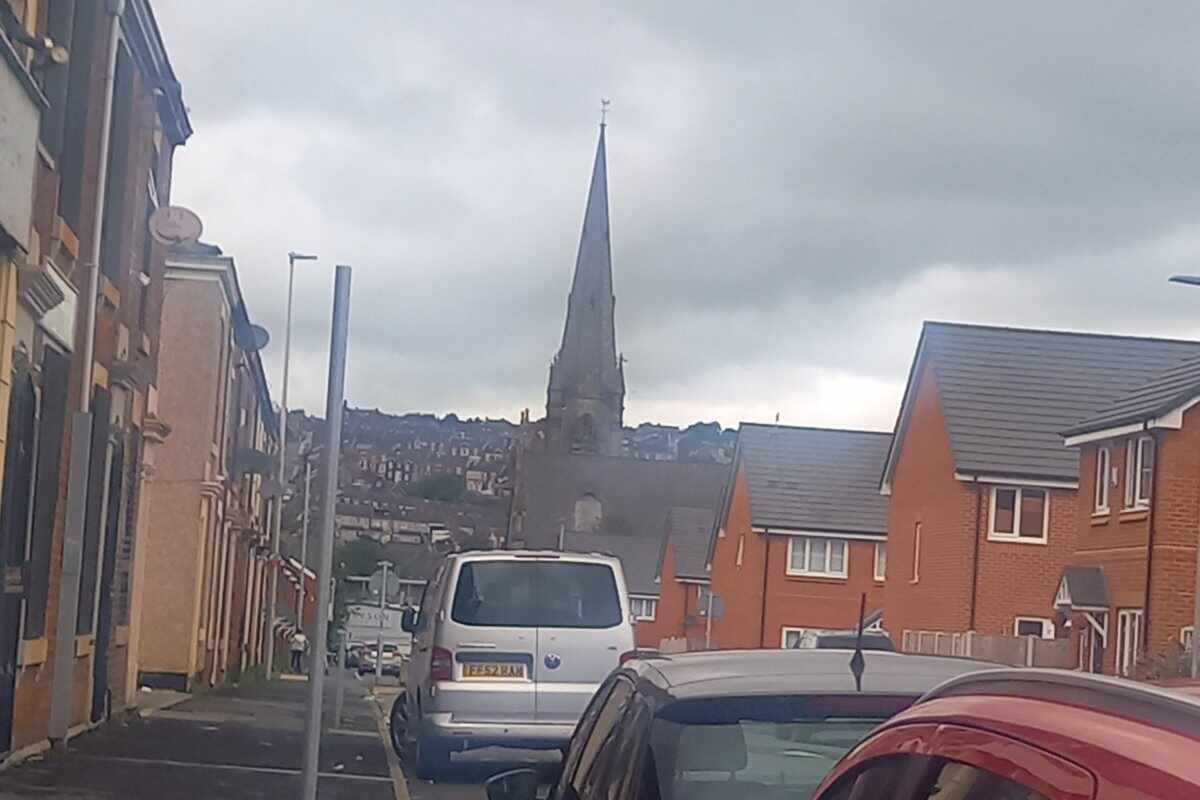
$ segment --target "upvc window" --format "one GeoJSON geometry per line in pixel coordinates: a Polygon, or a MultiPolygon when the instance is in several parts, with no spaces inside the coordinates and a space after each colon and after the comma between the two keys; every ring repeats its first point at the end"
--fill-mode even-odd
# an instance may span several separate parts
{"type": "Polygon", "coordinates": [[[1094,513],[1102,514],[1109,512],[1110,477],[1111,473],[1111,451],[1109,447],[1104,446],[1097,449],[1094,502],[1094,513]]]}
{"type": "Polygon", "coordinates": [[[1053,621],[1045,618],[1027,617],[1017,617],[1014,621],[1014,636],[1034,636],[1044,639],[1053,639],[1055,635],[1055,627],[1053,621]]]}
{"type": "Polygon", "coordinates": [[[1000,540],[1045,543],[1047,536],[1049,509],[1047,489],[1027,487],[992,487],[989,514],[989,539],[1000,540]]]}
{"type": "Polygon", "coordinates": [[[1125,489],[1125,508],[1148,508],[1152,490],[1153,463],[1154,457],[1154,439],[1149,436],[1144,436],[1128,440],[1126,450],[1125,489]]]}
{"type": "Polygon", "coordinates": [[[1127,677],[1134,673],[1139,659],[1143,613],[1142,609],[1119,609],[1118,614],[1116,665],[1118,674],[1127,677]]]}
{"type": "Polygon", "coordinates": [[[840,539],[805,536],[792,536],[788,542],[788,562],[786,571],[788,575],[809,575],[846,578],[847,574],[846,555],[846,540],[840,539]]]}
{"type": "Polygon", "coordinates": [[[657,603],[657,599],[649,597],[630,597],[630,611],[634,620],[639,621],[652,621],[656,618],[657,603]]]}
{"type": "Polygon", "coordinates": [[[886,543],[882,542],[877,542],[874,547],[874,581],[884,581],[886,574],[886,543]]]}

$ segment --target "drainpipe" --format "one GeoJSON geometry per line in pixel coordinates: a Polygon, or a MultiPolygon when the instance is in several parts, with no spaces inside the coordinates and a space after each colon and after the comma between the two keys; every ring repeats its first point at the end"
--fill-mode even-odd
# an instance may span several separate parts
{"type": "MultiPolygon", "coordinates": [[[[1148,651],[1151,604],[1151,590],[1153,555],[1153,550],[1155,535],[1155,509],[1158,495],[1159,469],[1161,440],[1158,431],[1148,431],[1152,437],[1154,445],[1152,469],[1150,502],[1147,513],[1147,531],[1146,574],[1142,624],[1140,633],[1142,641],[1136,644],[1145,646],[1148,651]]],[[[1194,649],[1196,641],[1194,637],[1193,644],[1194,649]]]]}
{"type": "Polygon", "coordinates": [[[111,132],[115,73],[120,35],[120,20],[125,0],[107,0],[106,10],[109,15],[108,50],[103,92],[103,104],[99,143],[100,157],[96,182],[97,191],[93,212],[93,230],[85,286],[82,340],[79,353],[82,363],[79,409],[72,417],[65,530],[60,571],[60,585],[55,632],[56,642],[48,733],[59,749],[66,749],[72,707],[76,631],[86,507],[89,480],[90,444],[93,421],[89,410],[93,371],[98,284],[111,132]]]}
{"type": "MultiPolygon", "coordinates": [[[[981,515],[982,506],[981,499],[981,491],[978,476],[973,476],[975,504],[971,588],[969,611],[969,624],[968,629],[974,631],[976,624],[977,589],[980,557],[981,515]]],[[[1047,502],[1049,502],[1049,497],[1047,492],[1047,502]]]]}
{"type": "Polygon", "coordinates": [[[765,551],[764,554],[764,564],[762,586],[762,595],[760,621],[760,648],[765,648],[765,633],[766,611],[768,588],[768,581],[770,557],[770,535],[769,530],[764,530],[763,534],[765,551]]]}

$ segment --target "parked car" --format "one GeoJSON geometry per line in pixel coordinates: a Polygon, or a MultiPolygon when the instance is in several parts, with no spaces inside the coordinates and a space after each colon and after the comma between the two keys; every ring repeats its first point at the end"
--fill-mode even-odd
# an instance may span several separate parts
{"type": "MultiPolygon", "coordinates": [[[[599,690],[579,724],[549,796],[551,800],[604,797],[670,798],[766,798],[805,800],[831,767],[877,725],[908,707],[930,689],[951,677],[979,670],[993,670],[995,665],[963,659],[864,651],[861,691],[856,685],[851,666],[854,650],[813,649],[730,651],[682,654],[633,661],[616,671],[599,690]]],[[[533,800],[539,775],[527,769],[502,773],[486,783],[489,800],[533,800]]]]}
{"type": "Polygon", "coordinates": [[[490,551],[453,554],[444,560],[426,589],[418,612],[406,611],[401,625],[415,636],[406,689],[392,706],[392,734],[395,747],[421,777],[433,776],[448,766],[451,752],[495,745],[532,748],[564,748],[592,694],[609,673],[634,654],[634,637],[624,575],[619,560],[611,556],[550,551],[490,551]]]}
{"type": "MultiPolygon", "coordinates": [[[[401,673],[402,658],[397,643],[383,643],[383,649],[382,662],[379,670],[381,674],[399,677],[401,673]]],[[[363,649],[359,660],[358,673],[362,675],[376,673],[376,664],[379,659],[378,645],[369,645],[363,649]]]]}
{"type": "Polygon", "coordinates": [[[1200,797],[1200,703],[1195,698],[1119,679],[1059,670],[1003,670],[977,673],[956,678],[931,691],[914,706],[874,731],[829,773],[815,797],[819,800],[861,800],[884,797],[894,800],[1119,800],[1171,800],[1200,797]]]}

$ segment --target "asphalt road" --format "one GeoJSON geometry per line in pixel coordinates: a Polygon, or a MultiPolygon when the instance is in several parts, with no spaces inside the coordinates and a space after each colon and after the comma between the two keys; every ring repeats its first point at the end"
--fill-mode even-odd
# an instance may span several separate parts
{"type": "Polygon", "coordinates": [[[496,748],[490,748],[452,756],[451,772],[434,782],[419,780],[406,772],[406,781],[411,800],[482,800],[486,795],[482,784],[491,776],[510,769],[526,766],[530,766],[543,770],[548,776],[558,762],[559,756],[558,751],[519,751],[496,748]]]}

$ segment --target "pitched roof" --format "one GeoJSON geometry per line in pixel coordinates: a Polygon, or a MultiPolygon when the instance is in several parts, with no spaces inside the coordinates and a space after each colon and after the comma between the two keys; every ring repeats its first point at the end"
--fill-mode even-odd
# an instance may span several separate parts
{"type": "Polygon", "coordinates": [[[751,525],[797,530],[858,533],[885,535],[887,530],[887,499],[878,492],[878,480],[891,439],[891,433],[871,432],[742,423],[739,432],[737,463],[744,469],[749,496],[751,525]]]}
{"type": "Polygon", "coordinates": [[[1200,356],[1188,359],[1168,368],[1155,377],[1117,398],[1094,414],[1078,424],[1063,431],[1063,435],[1070,436],[1101,431],[1129,424],[1140,423],[1163,415],[1200,396],[1200,356]]]}
{"type": "Polygon", "coordinates": [[[935,322],[924,323],[882,481],[886,485],[903,439],[922,366],[929,363],[937,378],[940,404],[958,473],[1000,475],[1070,481],[1077,481],[1078,452],[1064,446],[1061,432],[1091,416],[1112,401],[1187,358],[1200,355],[1200,342],[935,322]]]}
{"type": "Polygon", "coordinates": [[[1074,609],[1109,609],[1110,602],[1106,576],[1101,566],[1071,566],[1064,566],[1054,605],[1074,609]]]}
{"type": "Polygon", "coordinates": [[[519,466],[518,508],[524,511],[523,530],[514,538],[522,538],[530,548],[554,548],[557,544],[560,527],[573,528],[575,502],[589,493],[600,502],[602,518],[607,529],[652,538],[657,548],[665,527],[668,510],[675,506],[715,510],[719,505],[728,471],[726,465],[642,460],[603,456],[525,453],[519,466]]]}
{"type": "Polygon", "coordinates": [[[705,579],[709,578],[706,564],[709,542],[714,526],[715,514],[712,509],[700,508],[673,507],[668,511],[665,531],[662,539],[658,567],[660,574],[667,543],[671,544],[673,554],[672,567],[675,578],[688,578],[705,579]]]}
{"type": "Polygon", "coordinates": [[[658,595],[657,568],[660,543],[658,538],[632,535],[603,533],[567,532],[563,535],[564,550],[574,552],[599,552],[615,556],[621,561],[628,591],[632,594],[658,595]]]}

